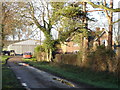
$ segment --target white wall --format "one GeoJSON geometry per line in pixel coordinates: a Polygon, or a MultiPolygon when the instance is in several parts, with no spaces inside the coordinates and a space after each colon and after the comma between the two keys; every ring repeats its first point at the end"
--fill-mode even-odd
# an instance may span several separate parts
{"type": "Polygon", "coordinates": [[[8,48],[8,50],[15,50],[16,55],[17,54],[21,54],[25,52],[29,52],[34,53],[34,48],[37,46],[35,45],[9,45],[8,48]]]}

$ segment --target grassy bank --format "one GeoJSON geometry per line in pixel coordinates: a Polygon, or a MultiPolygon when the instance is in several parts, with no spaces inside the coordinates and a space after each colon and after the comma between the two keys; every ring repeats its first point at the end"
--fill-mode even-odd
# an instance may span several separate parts
{"type": "Polygon", "coordinates": [[[40,69],[50,72],[54,74],[62,77],[66,79],[71,80],[78,83],[79,84],[81,84],[81,82],[84,83],[95,86],[95,87],[108,88],[118,88],[118,77],[112,74],[113,73],[99,72],[95,72],[88,69],[82,68],[75,66],[68,65],[58,64],[53,63],[41,62],[36,62],[35,59],[24,59],[25,62],[28,63],[33,66],[40,69]]]}
{"type": "Polygon", "coordinates": [[[11,70],[7,64],[5,64],[5,59],[6,59],[11,56],[1,56],[2,60],[2,88],[4,89],[9,88],[13,88],[11,89],[15,88],[19,88],[22,89],[23,88],[20,83],[17,79],[15,75],[12,70],[11,70]]]}

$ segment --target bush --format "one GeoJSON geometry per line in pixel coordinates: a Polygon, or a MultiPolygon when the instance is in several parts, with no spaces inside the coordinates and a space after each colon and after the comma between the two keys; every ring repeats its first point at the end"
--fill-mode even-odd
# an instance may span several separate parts
{"type": "Polygon", "coordinates": [[[55,58],[55,62],[66,64],[77,65],[77,54],[56,54],[55,58]]]}
{"type": "Polygon", "coordinates": [[[45,48],[41,45],[39,45],[35,47],[34,51],[37,52],[45,52],[45,48]]]}
{"type": "Polygon", "coordinates": [[[46,59],[45,48],[41,45],[37,45],[39,46],[35,47],[34,51],[36,52],[34,54],[38,62],[39,61],[44,61],[46,59]]]}
{"type": "Polygon", "coordinates": [[[90,66],[93,70],[100,71],[114,71],[114,67],[116,62],[115,58],[115,54],[113,50],[109,49],[102,45],[103,46],[98,46],[96,50],[97,51],[93,51],[89,53],[88,58],[89,61],[87,63],[89,64],[89,68],[90,66]]]}
{"type": "Polygon", "coordinates": [[[42,61],[46,60],[46,53],[44,52],[39,52],[35,53],[35,54],[37,61],[42,61]]]}

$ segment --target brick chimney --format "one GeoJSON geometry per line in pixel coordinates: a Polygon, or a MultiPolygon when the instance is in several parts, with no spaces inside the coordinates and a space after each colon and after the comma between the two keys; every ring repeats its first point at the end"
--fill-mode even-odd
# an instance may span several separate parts
{"type": "Polygon", "coordinates": [[[96,31],[100,31],[100,27],[96,27],[96,31]]]}
{"type": "Polygon", "coordinates": [[[104,29],[106,28],[102,28],[102,31],[106,30],[104,29]]]}

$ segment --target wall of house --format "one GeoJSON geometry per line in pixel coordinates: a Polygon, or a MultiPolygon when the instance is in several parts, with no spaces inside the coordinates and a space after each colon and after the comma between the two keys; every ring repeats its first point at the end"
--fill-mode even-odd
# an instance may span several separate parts
{"type": "Polygon", "coordinates": [[[61,45],[61,50],[62,48],[63,53],[67,53],[65,52],[69,53],[76,52],[80,50],[80,49],[79,45],[71,41],[72,42],[64,42],[66,43],[61,45]]]}
{"type": "MultiPolygon", "coordinates": [[[[106,32],[105,35],[104,33],[100,39],[100,45],[102,45],[104,40],[105,40],[105,46],[108,46],[108,34],[106,32]]],[[[112,45],[114,45],[114,39],[112,42],[112,45]]]]}
{"type": "Polygon", "coordinates": [[[14,45],[9,45],[8,48],[8,50],[15,50],[16,55],[17,54],[21,54],[25,52],[29,52],[34,53],[34,47],[35,49],[36,45],[16,45],[12,44],[14,45]]]}
{"type": "Polygon", "coordinates": [[[66,47],[66,42],[63,44],[61,44],[61,48],[64,54],[67,50],[66,49],[67,45],[66,47]]]}
{"type": "Polygon", "coordinates": [[[106,32],[105,35],[104,33],[100,39],[100,45],[104,44],[102,43],[105,42],[105,46],[109,45],[108,44],[108,34],[106,32]]]}
{"type": "Polygon", "coordinates": [[[73,42],[66,42],[63,44],[61,44],[61,48],[64,54],[65,53],[68,52],[66,53],[71,53],[77,51],[81,50],[80,49],[79,45],[73,42]]]}
{"type": "Polygon", "coordinates": [[[66,52],[75,52],[80,50],[80,49],[79,45],[73,42],[67,42],[68,47],[67,45],[66,50],[66,52]]]}

